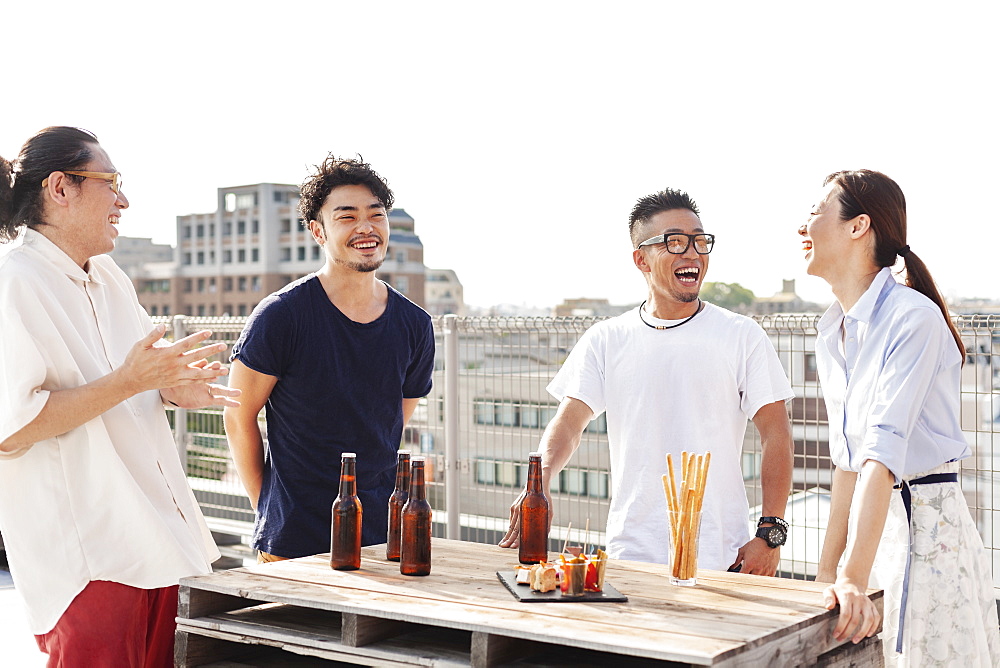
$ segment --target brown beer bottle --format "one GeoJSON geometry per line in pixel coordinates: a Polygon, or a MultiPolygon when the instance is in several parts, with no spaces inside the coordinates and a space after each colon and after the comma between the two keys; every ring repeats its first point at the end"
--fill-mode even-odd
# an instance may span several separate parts
{"type": "Polygon", "coordinates": [[[410,482],[410,451],[402,450],[397,453],[397,462],[395,488],[388,502],[388,528],[386,554],[386,559],[392,561],[400,561],[401,521],[401,515],[402,509],[408,498],[410,482]]]}
{"type": "Polygon", "coordinates": [[[549,504],[542,489],[541,454],[533,451],[529,456],[528,478],[526,492],[520,506],[520,520],[519,561],[523,564],[531,564],[547,561],[549,504]]]}
{"type": "Polygon", "coordinates": [[[332,505],[331,546],[331,568],[339,570],[355,570],[360,569],[362,533],[362,504],[357,496],[356,481],[356,453],[342,453],[342,460],[339,493],[332,505]]]}
{"type": "Polygon", "coordinates": [[[400,557],[400,571],[402,575],[425,576],[431,572],[431,524],[432,510],[425,497],[424,457],[412,458],[410,488],[408,498],[402,510],[400,557]]]}

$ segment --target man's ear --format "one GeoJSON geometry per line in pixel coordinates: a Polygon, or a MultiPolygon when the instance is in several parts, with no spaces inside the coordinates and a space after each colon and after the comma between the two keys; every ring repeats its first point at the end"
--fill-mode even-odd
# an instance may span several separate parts
{"type": "Polygon", "coordinates": [[[633,252],[633,261],[636,267],[641,271],[645,273],[651,272],[651,269],[646,260],[645,253],[640,249],[635,249],[633,252]]]}
{"type": "Polygon", "coordinates": [[[57,206],[65,207],[69,207],[69,188],[73,183],[66,174],[60,171],[54,171],[48,177],[43,188],[45,198],[57,206]]]}
{"type": "Polygon", "coordinates": [[[325,242],[325,231],[321,222],[314,219],[309,221],[308,227],[314,239],[319,245],[323,245],[325,242]]]}

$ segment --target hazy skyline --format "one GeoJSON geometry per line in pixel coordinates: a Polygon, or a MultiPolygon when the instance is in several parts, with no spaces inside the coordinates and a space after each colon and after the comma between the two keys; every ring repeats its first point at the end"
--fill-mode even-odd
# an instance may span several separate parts
{"type": "Polygon", "coordinates": [[[328,152],[362,156],[389,180],[399,205],[415,218],[428,267],[455,269],[470,304],[554,305],[569,297],[607,298],[613,303],[638,302],[646,286],[632,262],[626,220],[635,199],[668,186],[687,190],[700,205],[706,230],[718,235],[706,280],[741,283],[763,297],[780,291],[782,279],[796,279],[798,293],[811,301],[830,302],[827,284],[805,274],[797,228],[804,222],[825,175],[841,168],[879,168],[899,182],[909,200],[910,247],[926,261],[946,296],[1000,298],[992,257],[1000,239],[993,199],[1000,172],[997,81],[1000,47],[993,33],[1000,16],[996,3],[652,3],[339,3],[334,2],[122,4],[107,8],[58,1],[41,6],[7,5],[0,33],[7,48],[0,154],[11,160],[26,137],[48,124],[78,125],[96,133],[120,170],[131,206],[121,220],[120,234],[175,244],[175,216],[216,210],[216,188],[262,182],[296,183],[328,152]]]}

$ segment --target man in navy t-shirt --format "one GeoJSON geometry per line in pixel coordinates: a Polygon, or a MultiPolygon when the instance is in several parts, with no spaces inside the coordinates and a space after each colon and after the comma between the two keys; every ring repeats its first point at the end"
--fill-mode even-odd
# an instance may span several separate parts
{"type": "Polygon", "coordinates": [[[226,430],[235,465],[257,515],[252,543],[261,561],[310,555],[330,551],[331,505],[338,492],[341,453],[357,452],[357,487],[363,510],[362,544],[369,545],[386,541],[388,499],[393,490],[396,455],[403,429],[421,397],[430,392],[435,343],[429,315],[374,275],[385,258],[389,234],[387,215],[394,197],[386,182],[366,163],[329,156],[302,185],[299,212],[326,256],[323,268],[267,297],[254,310],[233,350],[229,386],[242,389],[241,406],[224,411],[226,430]],[[256,415],[266,406],[268,446],[265,450],[256,415]]]}

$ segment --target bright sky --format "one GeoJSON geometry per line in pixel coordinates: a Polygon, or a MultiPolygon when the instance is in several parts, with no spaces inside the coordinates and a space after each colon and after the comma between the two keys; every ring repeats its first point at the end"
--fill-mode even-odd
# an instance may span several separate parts
{"type": "Polygon", "coordinates": [[[297,183],[326,153],[361,154],[389,180],[399,205],[415,218],[428,266],[456,270],[471,304],[551,305],[572,297],[605,297],[618,304],[642,300],[646,286],[632,262],[626,219],[635,199],[668,186],[688,190],[700,205],[706,230],[718,235],[707,280],[738,282],[767,297],[791,277],[806,299],[829,302],[827,284],[804,273],[797,229],[805,220],[826,173],[863,166],[884,171],[900,184],[908,198],[911,248],[925,260],[947,296],[1000,298],[996,269],[1000,233],[994,204],[1000,175],[1000,39],[1000,5],[994,2],[507,2],[239,2],[103,3],[54,1],[5,3],[0,35],[6,53],[0,119],[0,155],[12,159],[25,139],[48,124],[78,125],[96,133],[123,175],[131,206],[122,220],[121,233],[174,243],[176,215],[215,211],[217,187],[263,182],[297,183]]]}

